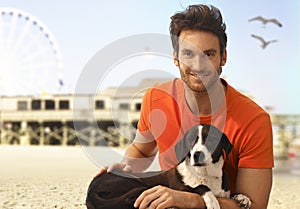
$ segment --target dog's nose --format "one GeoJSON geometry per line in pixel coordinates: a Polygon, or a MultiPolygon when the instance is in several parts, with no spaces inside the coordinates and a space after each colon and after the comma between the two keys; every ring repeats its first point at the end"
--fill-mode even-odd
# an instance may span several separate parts
{"type": "Polygon", "coordinates": [[[200,151],[198,151],[194,153],[194,156],[193,154],[195,164],[199,165],[203,165],[204,163],[205,156],[204,152],[200,151]]]}

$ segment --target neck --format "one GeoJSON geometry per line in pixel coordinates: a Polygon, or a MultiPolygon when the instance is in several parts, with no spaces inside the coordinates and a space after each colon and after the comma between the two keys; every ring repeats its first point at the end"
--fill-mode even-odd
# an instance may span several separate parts
{"type": "Polygon", "coordinates": [[[209,115],[214,113],[219,109],[223,102],[225,98],[225,94],[226,88],[222,83],[220,79],[214,84],[214,86],[213,87],[206,91],[197,92],[191,91],[187,86],[185,89],[186,100],[189,107],[192,112],[197,115],[202,116],[209,115]]]}

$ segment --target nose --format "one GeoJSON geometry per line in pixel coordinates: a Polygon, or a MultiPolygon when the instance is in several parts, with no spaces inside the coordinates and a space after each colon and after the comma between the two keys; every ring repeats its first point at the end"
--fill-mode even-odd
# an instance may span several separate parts
{"type": "Polygon", "coordinates": [[[210,67],[211,63],[207,57],[203,54],[199,54],[197,57],[196,55],[193,61],[193,65],[192,68],[197,71],[200,71],[208,68],[209,70],[209,65],[210,67]]]}
{"type": "Polygon", "coordinates": [[[195,152],[193,156],[195,164],[202,165],[204,162],[205,156],[204,152],[200,151],[196,151],[198,152],[195,152]]]}

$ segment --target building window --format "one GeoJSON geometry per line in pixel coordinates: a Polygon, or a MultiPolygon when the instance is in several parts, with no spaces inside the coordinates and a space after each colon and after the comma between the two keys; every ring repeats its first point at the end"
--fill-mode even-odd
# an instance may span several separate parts
{"type": "Polygon", "coordinates": [[[37,100],[39,99],[35,100],[32,100],[31,103],[31,109],[34,110],[40,110],[41,108],[41,100],[37,100]]]}
{"type": "Polygon", "coordinates": [[[55,108],[55,101],[53,100],[46,100],[45,103],[45,109],[48,110],[54,110],[55,108]]]}
{"type": "Polygon", "coordinates": [[[95,103],[95,108],[98,109],[104,109],[104,101],[102,100],[96,100],[95,103]]]}
{"type": "Polygon", "coordinates": [[[28,101],[19,101],[18,100],[17,105],[18,110],[27,110],[28,109],[27,102],[28,101]]]}
{"type": "Polygon", "coordinates": [[[59,101],[59,109],[61,110],[65,110],[69,109],[69,101],[67,100],[63,100],[59,101]]]}
{"type": "Polygon", "coordinates": [[[136,103],[135,105],[135,109],[136,111],[140,111],[141,109],[141,103],[136,103]]]}
{"type": "Polygon", "coordinates": [[[120,103],[119,105],[119,109],[122,110],[129,110],[129,104],[125,103],[120,103]]]}

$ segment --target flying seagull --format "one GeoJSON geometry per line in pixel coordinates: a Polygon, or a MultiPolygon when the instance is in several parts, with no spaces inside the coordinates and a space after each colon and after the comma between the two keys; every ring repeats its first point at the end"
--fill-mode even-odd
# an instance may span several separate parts
{"type": "Polygon", "coordinates": [[[264,49],[271,43],[277,42],[277,40],[265,41],[262,37],[252,34],[251,33],[251,37],[252,37],[262,42],[261,46],[263,50],[264,49]]]}
{"type": "Polygon", "coordinates": [[[268,23],[272,23],[278,26],[278,27],[282,27],[282,25],[277,19],[271,18],[272,19],[263,18],[262,16],[259,16],[249,19],[249,22],[254,21],[261,21],[263,25],[266,25],[268,23]]]}

